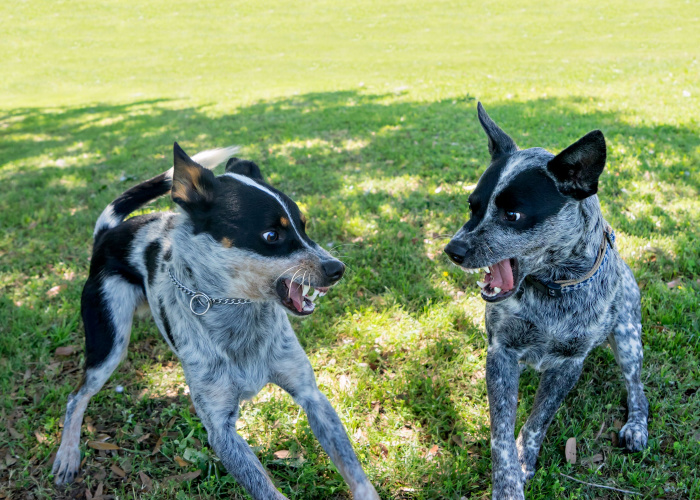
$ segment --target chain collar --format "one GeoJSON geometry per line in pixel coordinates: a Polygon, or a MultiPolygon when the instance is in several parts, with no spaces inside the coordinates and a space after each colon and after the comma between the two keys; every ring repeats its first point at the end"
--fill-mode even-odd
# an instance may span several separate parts
{"type": "Polygon", "coordinates": [[[249,299],[233,298],[213,298],[202,292],[195,291],[190,289],[180,282],[172,273],[172,269],[167,269],[171,280],[174,285],[183,292],[191,297],[189,307],[193,314],[200,316],[206,314],[213,305],[240,305],[253,302],[249,299]]]}

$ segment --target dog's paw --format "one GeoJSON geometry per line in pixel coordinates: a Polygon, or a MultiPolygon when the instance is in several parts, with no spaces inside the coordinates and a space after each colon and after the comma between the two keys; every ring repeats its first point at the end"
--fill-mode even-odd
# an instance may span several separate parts
{"type": "Polygon", "coordinates": [[[78,474],[80,463],[80,449],[76,446],[74,447],[65,448],[61,447],[58,451],[52,468],[52,474],[54,474],[54,481],[57,486],[68,484],[74,481],[78,474]]]}
{"type": "Polygon", "coordinates": [[[637,452],[642,450],[647,447],[648,435],[647,426],[645,422],[632,421],[628,421],[622,428],[619,433],[619,439],[620,445],[625,447],[628,451],[637,452]]]}

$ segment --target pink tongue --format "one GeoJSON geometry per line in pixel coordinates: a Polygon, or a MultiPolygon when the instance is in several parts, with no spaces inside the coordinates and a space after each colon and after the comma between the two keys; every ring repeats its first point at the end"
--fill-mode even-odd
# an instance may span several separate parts
{"type": "Polygon", "coordinates": [[[294,305],[298,312],[302,312],[303,307],[304,303],[304,299],[302,293],[302,286],[295,282],[291,282],[291,280],[285,280],[286,284],[289,289],[289,295],[294,305]]]}
{"type": "Polygon", "coordinates": [[[504,259],[491,267],[491,279],[488,283],[491,288],[499,287],[503,291],[510,291],[513,287],[513,274],[510,259],[504,259]]]}

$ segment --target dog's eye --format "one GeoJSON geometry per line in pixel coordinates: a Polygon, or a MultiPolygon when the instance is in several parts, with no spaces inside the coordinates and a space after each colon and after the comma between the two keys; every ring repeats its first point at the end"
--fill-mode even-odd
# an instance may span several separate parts
{"type": "Polygon", "coordinates": [[[264,232],[262,235],[263,238],[266,242],[271,243],[277,241],[279,238],[279,234],[275,231],[271,230],[271,231],[264,232]]]}
{"type": "Polygon", "coordinates": [[[514,222],[519,220],[521,217],[521,213],[517,212],[508,211],[506,212],[505,213],[505,219],[510,222],[514,222]]]}

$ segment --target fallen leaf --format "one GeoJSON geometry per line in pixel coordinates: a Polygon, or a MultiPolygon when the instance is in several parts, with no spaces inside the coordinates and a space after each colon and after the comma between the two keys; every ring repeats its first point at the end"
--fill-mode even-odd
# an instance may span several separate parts
{"type": "Polygon", "coordinates": [[[143,472],[139,472],[139,476],[142,484],[142,490],[149,492],[152,490],[153,486],[153,482],[150,477],[149,477],[143,472]]]}
{"type": "Polygon", "coordinates": [[[122,478],[126,477],[126,472],[118,466],[115,464],[111,464],[110,468],[116,475],[122,478]]]}
{"type": "Polygon", "coordinates": [[[619,447],[619,437],[617,432],[610,432],[610,438],[613,446],[617,447],[618,445],[619,447]]]}
{"type": "Polygon", "coordinates": [[[435,444],[426,452],[425,457],[429,459],[438,454],[439,448],[437,444],[435,444]]]}
{"type": "Polygon", "coordinates": [[[576,447],[576,437],[572,437],[567,440],[565,448],[565,456],[567,463],[574,464],[576,463],[577,454],[576,447]]]}
{"type": "Polygon", "coordinates": [[[23,435],[21,434],[12,427],[13,426],[7,425],[7,428],[9,432],[11,437],[14,439],[22,439],[23,437],[23,435]]]}
{"type": "Polygon", "coordinates": [[[602,454],[599,453],[588,459],[589,462],[595,464],[600,463],[604,461],[604,458],[602,454]]]}
{"type": "Polygon", "coordinates": [[[43,434],[38,430],[37,429],[34,433],[34,434],[36,438],[39,443],[44,443],[47,439],[45,435],[43,434]]]}
{"type": "Polygon", "coordinates": [[[461,448],[462,446],[463,448],[463,443],[462,439],[459,435],[455,434],[452,434],[451,439],[455,444],[461,448]]]}
{"type": "Polygon", "coordinates": [[[381,454],[383,457],[387,457],[388,455],[388,448],[382,443],[378,443],[377,446],[379,447],[381,454]]]}
{"type": "Polygon", "coordinates": [[[667,283],[666,284],[669,289],[677,288],[676,287],[682,284],[682,280],[681,278],[677,278],[667,283]]]}
{"type": "Polygon", "coordinates": [[[77,350],[77,346],[71,345],[66,346],[58,347],[55,351],[55,355],[58,356],[68,356],[72,354],[77,350]]]}
{"type": "Polygon", "coordinates": [[[113,443],[104,442],[98,441],[88,441],[88,446],[94,449],[101,450],[119,450],[120,448],[119,446],[113,443]]]}
{"type": "Polygon", "coordinates": [[[137,443],[141,443],[149,438],[150,438],[151,434],[150,433],[146,433],[137,439],[137,443]]]}
{"type": "Polygon", "coordinates": [[[53,287],[46,292],[47,297],[53,297],[57,296],[60,292],[66,288],[66,286],[64,285],[58,285],[53,287]]]}
{"type": "Polygon", "coordinates": [[[281,450],[274,452],[274,454],[273,455],[275,459],[286,459],[291,458],[291,452],[288,450],[281,450]]]}
{"type": "Polygon", "coordinates": [[[174,459],[177,464],[181,467],[186,467],[190,465],[191,464],[179,456],[175,456],[174,459]]]}
{"type": "Polygon", "coordinates": [[[187,473],[179,475],[169,476],[164,479],[165,482],[171,481],[182,482],[191,480],[197,478],[201,473],[201,469],[196,471],[187,473]]]}
{"type": "Polygon", "coordinates": [[[13,465],[18,461],[8,453],[7,453],[5,457],[5,463],[8,467],[13,465]]]}
{"type": "Polygon", "coordinates": [[[157,442],[152,451],[151,455],[154,455],[158,453],[163,443],[163,441],[162,437],[159,437],[157,442]]]}
{"type": "Polygon", "coordinates": [[[624,424],[622,421],[616,419],[613,423],[613,428],[614,426],[615,430],[620,431],[624,424]]]}

